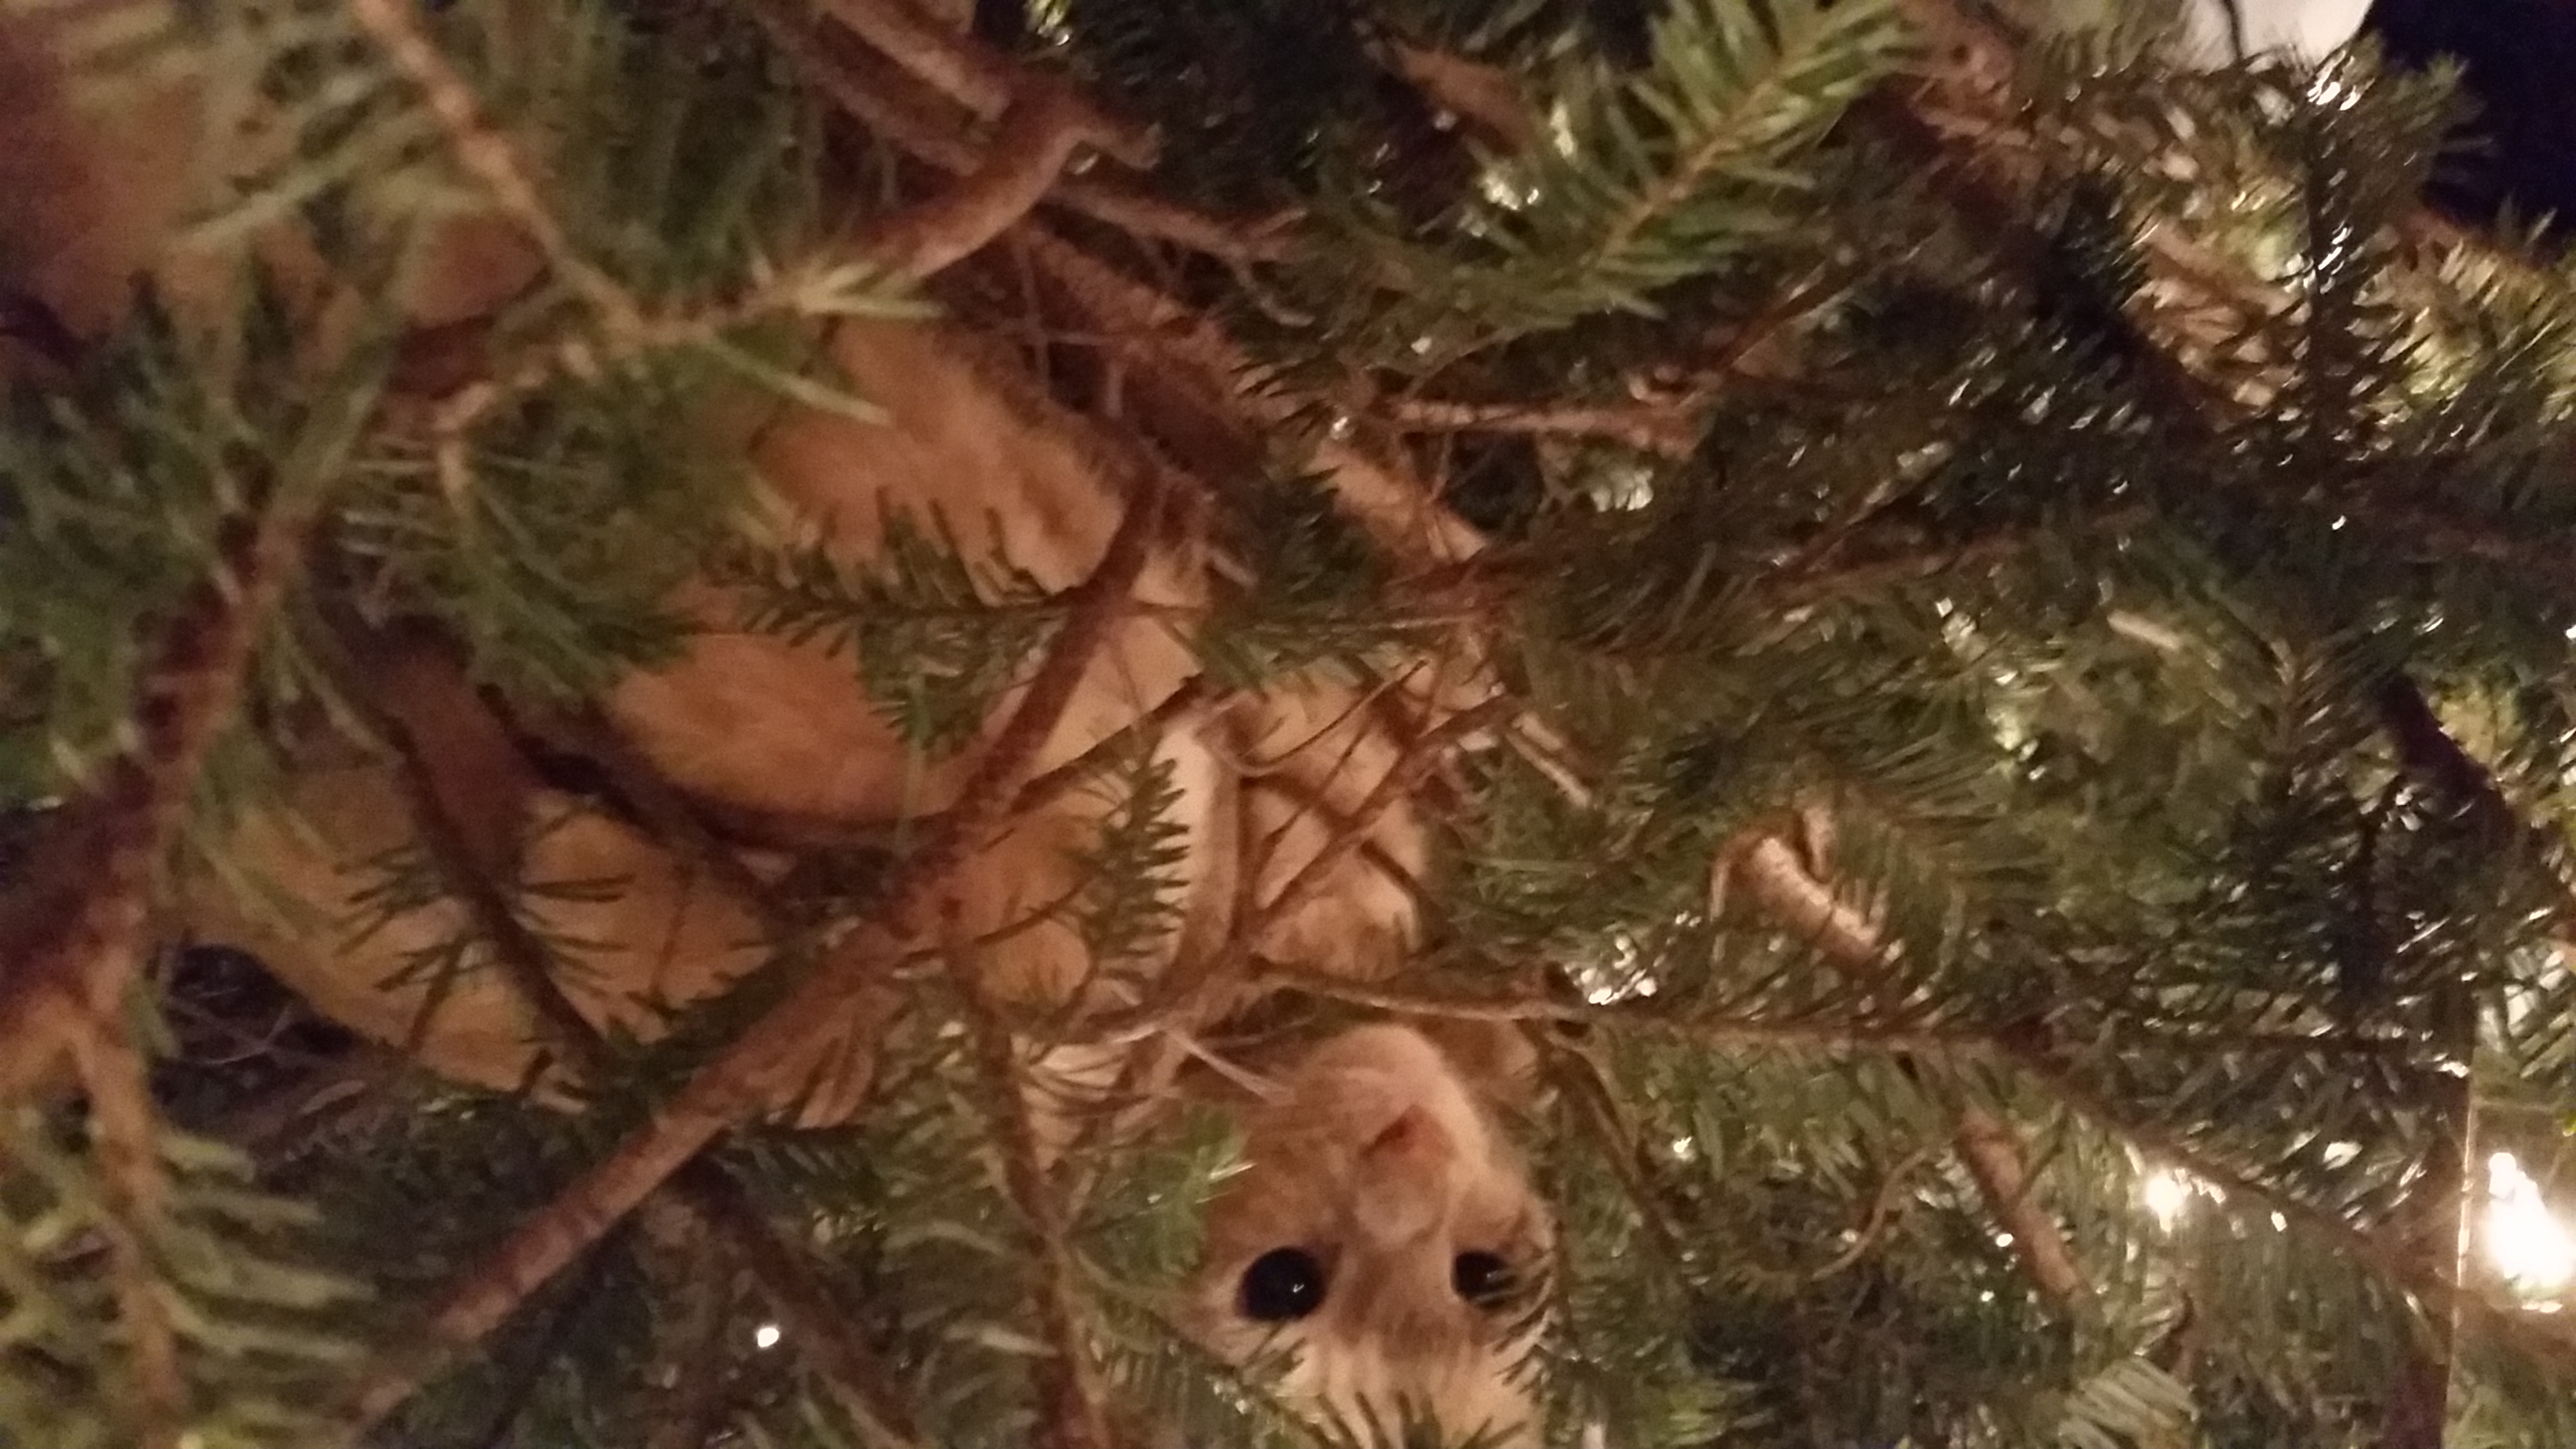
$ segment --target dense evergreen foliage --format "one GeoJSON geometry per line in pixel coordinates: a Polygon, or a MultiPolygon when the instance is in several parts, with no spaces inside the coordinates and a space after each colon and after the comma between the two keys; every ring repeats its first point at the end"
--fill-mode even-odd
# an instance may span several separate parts
{"type": "MultiPolygon", "coordinates": [[[[1550,1089],[1518,1124],[1564,1232],[1542,1358],[1554,1443],[1932,1446],[2522,1445],[2576,1442],[2576,1333],[2551,1281],[2497,1266],[2487,1162],[2508,1152],[2544,1195],[2576,1202],[2565,1137],[2576,1102],[2576,881],[2561,837],[2576,813],[2576,294],[2564,265],[2509,236],[2464,240],[2416,210],[2456,111],[2442,77],[2385,72],[2367,54],[2184,73],[2159,58],[2160,16],[2061,31],[2040,4],[1968,9],[1893,0],[985,0],[954,45],[996,74],[1061,81],[1159,142],[1149,169],[1103,145],[997,242],[921,283],[840,243],[973,171],[987,132],[822,14],[767,0],[572,0],[515,8],[227,0],[114,12],[74,59],[101,94],[190,70],[227,94],[253,163],[185,239],[241,301],[211,330],[150,297],[94,342],[14,321],[0,449],[0,796],[13,810],[0,1053],[36,1061],[45,973],[117,937],[62,925],[153,892],[119,852],[202,867],[220,821],[276,785],[280,720],[377,731],[334,647],[346,612],[433,620],[500,697],[563,715],[678,644],[672,588],[707,567],[758,601],[743,625],[842,648],[925,752],[958,748],[1072,606],[958,561],[936,520],[916,520],[874,574],[729,527],[752,490],[690,401],[723,384],[863,411],[802,349],[815,318],[944,309],[1041,358],[1065,401],[1144,437],[1202,483],[1244,574],[1189,635],[1214,688],[1475,652],[1543,735],[1486,730],[1441,775],[1425,940],[1388,1004],[1525,1025],[1550,1089]],[[423,37],[541,172],[562,255],[460,364],[492,386],[456,431],[421,426],[424,340],[388,307],[361,314],[318,373],[301,313],[261,276],[250,237],[286,218],[388,293],[440,216],[495,205],[491,179],[387,36],[423,37]],[[1354,449],[1423,484],[1489,541],[1470,558],[1406,555],[1335,508],[1326,476],[1354,449]],[[1263,447],[1226,472],[1155,427],[1156,368],[1224,386],[1263,447]],[[1025,299],[1090,267],[1176,310],[1125,357],[1025,299]],[[179,674],[234,677],[213,739],[189,745],[179,674]],[[196,826],[157,837],[133,825],[184,799],[196,826]]],[[[909,1010],[965,1029],[900,1037],[854,1126],[737,1129],[586,1250],[480,1341],[427,1364],[418,1319],[792,983],[907,846],[878,837],[816,849],[773,895],[779,960],[651,1045],[610,1038],[585,1112],[440,1083],[331,1028],[247,961],[141,933],[61,1074],[0,1073],[0,1445],[267,1444],[417,1445],[1072,1444],[1024,1305],[1069,1293],[1114,1427],[1177,1423],[1190,1443],[1302,1442],[1298,1428],[1176,1334],[1155,1293],[1190,1263],[1197,1199],[1230,1146],[1211,1117],[1117,1146],[1055,1243],[986,1157],[1018,1111],[977,1004],[926,974],[909,1010]],[[106,1041],[154,1056],[150,1124],[107,1083],[106,1041]],[[791,1244],[795,1273],[714,1245],[791,1244]],[[726,1209],[793,1232],[727,1237],[726,1209]]],[[[1123,799],[1066,914],[1105,959],[1152,926],[1172,856],[1150,750],[1102,764],[1123,799]]],[[[382,861],[387,918],[457,888],[426,858],[382,861]]],[[[1369,993],[1289,983],[1264,1029],[1369,1007],[1369,993]]],[[[487,969],[509,946],[469,933],[417,971],[487,969]]],[[[615,767],[550,761],[614,795],[615,767]]]]}

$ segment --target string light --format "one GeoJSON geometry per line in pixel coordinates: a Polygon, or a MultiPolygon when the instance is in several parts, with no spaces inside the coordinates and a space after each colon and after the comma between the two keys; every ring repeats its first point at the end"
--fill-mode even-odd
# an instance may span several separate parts
{"type": "Polygon", "coordinates": [[[2181,1174],[2168,1168],[2148,1173],[2141,1186],[2141,1194],[2145,1207],[2161,1228],[2171,1231],[2190,1202],[2191,1186],[2181,1174]]]}
{"type": "Polygon", "coordinates": [[[782,1335],[780,1327],[773,1323],[763,1323],[756,1328],[753,1336],[755,1347],[761,1350],[767,1350],[773,1348],[780,1342],[782,1335]]]}
{"type": "Polygon", "coordinates": [[[2496,1152],[2488,1160],[2488,1203],[2485,1225],[2486,1252],[2499,1272],[2519,1291],[2532,1298],[2547,1297],[2576,1278],[2576,1240],[2548,1208],[2537,1185],[2510,1152],[2496,1152]]]}

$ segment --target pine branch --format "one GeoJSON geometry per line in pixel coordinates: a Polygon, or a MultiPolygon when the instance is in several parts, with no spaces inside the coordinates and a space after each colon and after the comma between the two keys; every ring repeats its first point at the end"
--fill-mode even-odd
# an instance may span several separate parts
{"type": "MultiPolygon", "coordinates": [[[[581,325],[570,326],[488,373],[462,381],[439,375],[425,392],[434,399],[420,420],[433,452],[435,474],[449,502],[461,507],[473,488],[473,436],[479,426],[563,378],[594,378],[655,355],[716,346],[731,334],[775,317],[828,318],[855,312],[895,310],[890,302],[871,294],[907,274],[864,256],[856,260],[829,253],[784,269],[767,270],[742,295],[657,315],[635,308],[603,338],[581,325]]],[[[958,246],[969,239],[928,219],[895,236],[916,249],[958,246]]],[[[433,340],[450,357],[469,357],[490,319],[479,318],[455,325],[465,333],[433,340]]],[[[979,221],[980,195],[959,197],[940,213],[965,226],[979,221]]],[[[937,250],[915,250],[906,259],[940,256],[937,250]]],[[[407,411],[416,417],[424,411],[415,398],[407,411]]]]}
{"type": "MultiPolygon", "coordinates": [[[[605,322],[604,338],[574,329],[499,372],[456,389],[431,409],[428,422],[437,475],[450,500],[461,503],[471,487],[471,437],[482,423],[561,376],[591,377],[646,356],[715,344],[731,333],[773,316],[826,317],[870,308],[871,294],[894,282],[925,278],[972,254],[1026,215],[1055,186],[1068,163],[1083,146],[1113,147],[1118,134],[1070,85],[1047,75],[1022,75],[982,160],[964,168],[957,182],[936,196],[871,221],[846,249],[765,274],[744,296],[656,317],[595,269],[570,272],[605,322]]],[[[564,252],[560,225],[538,205],[514,151],[468,111],[451,141],[496,191],[527,192],[528,206],[510,205],[510,217],[558,268],[584,266],[564,252]]],[[[398,55],[418,49],[405,64],[432,97],[450,96],[440,115],[472,104],[471,96],[427,42],[412,31],[398,55]]],[[[878,8],[878,0],[845,0],[862,11],[878,8]]]]}
{"type": "Polygon", "coordinates": [[[1460,118],[1482,143],[1504,154],[1521,151],[1536,140],[1535,117],[1515,78],[1509,71],[1452,53],[1398,41],[1389,46],[1395,71],[1440,107],[1460,118]]]}
{"type": "Polygon", "coordinates": [[[1480,1000],[1458,995],[1387,990],[1305,972],[1272,968],[1261,973],[1260,982],[1302,994],[1400,1014],[1465,1021],[1566,1024],[1606,1031],[1670,1036],[1721,1051],[1772,1049],[1981,1056],[1994,1051],[2003,1041],[2002,1033],[1960,1028],[1882,1026],[1864,1022],[1781,1020],[1719,1014],[1675,1014],[1669,1011],[1512,997],[1480,1000]]]}
{"type": "MultiPolygon", "coordinates": [[[[1960,1109],[1953,1134],[1956,1150],[1976,1182],[1989,1210],[2012,1237],[2013,1251],[2036,1285],[2060,1307],[2072,1306],[2090,1296],[2089,1282],[2059,1226],[2034,1194],[2026,1148],[2012,1126],[1976,1107],[1960,1109]]],[[[1883,974],[1897,947],[1883,940],[1873,924],[1835,898],[1830,888],[1810,874],[1792,847],[1775,838],[1764,838],[1745,851],[1735,873],[1759,904],[1811,941],[1831,961],[1863,984],[1883,974]]]]}
{"type": "MultiPolygon", "coordinates": [[[[2435,994],[2446,1050],[2463,1064],[2458,1078],[2444,1077],[2421,1107],[2442,1129],[2444,1144],[2429,1169],[2409,1189],[2412,1261],[2401,1276],[2421,1295],[2430,1333],[2408,1346],[2379,1431],[2383,1449],[2412,1449],[2441,1443],[2449,1413],[2452,1342],[2461,1305],[2460,1275],[2469,1162],[2476,1130],[2472,1077],[2465,1069],[2476,1048],[2476,1011],[2467,982],[2447,982],[2435,994]]],[[[2007,239],[2006,254],[2027,253],[2006,216],[2029,183],[2012,122],[1993,100],[2015,64],[2010,41],[1945,0],[1903,0],[1910,14],[1948,48],[1951,63],[1911,100],[1916,118],[1960,143],[1968,167],[1985,174],[1972,179],[1951,171],[1947,183],[1989,237],[2007,239]]],[[[2446,737],[2419,691],[2401,678],[2382,687],[2377,707],[2405,765],[2446,793],[2490,834],[2513,828],[2512,812],[2481,768],[2446,737]]],[[[2142,237],[2166,284],[2213,297],[2219,310],[2259,319],[2280,313],[2281,298],[2184,239],[2174,227],[2148,227],[2142,237]]],[[[2215,419],[2237,412],[2236,400],[2203,383],[2139,329],[2127,341],[2126,358],[2183,419],[2215,419]]],[[[2435,538],[2456,534],[2456,524],[2435,518],[2435,538]]],[[[2399,230],[2421,231],[2421,208],[2399,230]]]]}
{"type": "Polygon", "coordinates": [[[984,160],[941,195],[870,224],[857,241],[859,253],[903,276],[930,276],[978,249],[1029,213],[1047,193],[1078,149],[1111,141],[1097,117],[1069,86],[1047,77],[1025,77],[1000,117],[984,160]]]}
{"type": "MultiPolygon", "coordinates": [[[[927,23],[898,0],[826,0],[829,11],[848,28],[924,82],[986,119],[998,118],[1026,95],[1026,87],[1047,82],[971,38],[927,23]]],[[[1107,153],[1134,169],[1150,169],[1158,146],[1151,133],[1113,120],[1083,101],[1072,101],[1077,110],[1072,124],[1107,153]]]]}
{"type": "Polygon", "coordinates": [[[1156,999],[1125,1012],[1106,1013],[1085,1028],[1092,1041],[1127,1042],[1195,1018],[1253,962],[1262,936],[1329,886],[1336,870],[1363,851],[1368,834],[1389,811],[1417,794],[1456,743],[1515,717],[1524,708],[1516,698],[1497,696],[1448,718],[1420,734],[1374,789],[1334,828],[1312,857],[1266,899],[1258,901],[1235,924],[1224,947],[1196,961],[1179,961],[1166,973],[1156,999]]]}
{"type": "Polygon", "coordinates": [[[678,1199],[741,1263],[777,1316],[783,1340],[812,1367],[873,1449],[910,1449],[924,1442],[897,1377],[843,1309],[806,1255],[764,1218],[737,1181],[714,1163],[702,1157],[682,1170],[672,1183],[678,1199]]]}
{"type": "Polygon", "coordinates": [[[1673,461],[1688,458],[1697,446],[1697,429],[1688,410],[1662,404],[1534,405],[1499,403],[1482,404],[1411,398],[1393,400],[1385,409],[1396,428],[1411,431],[1468,432],[1602,437],[1673,461]]]}
{"type": "MultiPolygon", "coordinates": [[[[2378,1440],[2381,1449],[2439,1449],[2450,1418],[2451,1391],[2478,1124],[2474,1091],[2478,1009],[2473,982],[2458,978],[2438,982],[2433,994],[2435,1049],[2460,1067],[2456,1073],[2433,1072],[2418,1106],[2438,1135],[2424,1172],[2407,1186],[2407,1246],[2419,1260],[2426,1336],[2411,1345],[2390,1395],[2378,1440]]],[[[2562,932],[2576,919],[2576,896],[2553,866],[2558,851],[2551,832],[2522,824],[2490,773],[2448,732],[2416,684],[2401,674],[2383,682],[2374,701],[2405,772],[2428,782],[2468,816],[2474,833],[2491,841],[2518,845],[2551,868],[2562,932]]]]}
{"type": "MultiPolygon", "coordinates": [[[[1143,740],[1189,727],[1224,710],[1237,696],[1218,689],[1202,674],[1193,674],[1156,705],[1077,756],[1031,778],[1014,793],[1007,815],[1014,818],[1038,814],[1096,778],[1103,765],[1143,740]]],[[[781,848],[811,849],[883,843],[885,828],[874,824],[854,826],[844,820],[722,808],[714,811],[730,837],[781,848]]],[[[651,768],[629,749],[625,750],[625,772],[647,782],[652,778],[651,768]]],[[[914,834],[954,814],[954,806],[910,822],[914,834]]],[[[666,790],[664,813],[687,806],[666,790]]],[[[1133,617],[1123,606],[1113,616],[1133,617]]],[[[594,754],[607,747],[594,744],[594,754]]],[[[633,796],[641,807],[643,794],[633,796]]]]}
{"type": "Polygon", "coordinates": [[[1896,1215],[1897,1207],[1915,1173],[1938,1155],[1938,1147],[1918,1148],[1885,1170],[1857,1225],[1845,1231],[1846,1245],[1825,1262],[1808,1269],[1785,1273],[1757,1267],[1750,1272],[1753,1280],[1778,1293],[1792,1293],[1848,1270],[1874,1251],[1896,1215]]]}
{"type": "MultiPolygon", "coordinates": [[[[1040,229],[1024,228],[1017,235],[1023,254],[1105,333],[1150,340],[1153,354],[1191,406],[1223,420],[1230,431],[1257,437],[1294,425],[1301,400],[1257,386],[1261,371],[1214,321],[1040,229]]],[[[1342,504],[1389,553],[1408,566],[1427,569],[1450,564],[1482,549],[1482,535],[1439,500],[1434,488],[1408,470],[1373,457],[1350,442],[1329,437],[1315,444],[1314,463],[1329,477],[1342,504]]]]}
{"type": "Polygon", "coordinates": [[[720,890],[753,912],[773,941],[784,943],[794,938],[798,929],[740,857],[701,816],[699,808],[665,778],[627,736],[594,705],[569,720],[554,722],[584,754],[600,765],[617,797],[650,827],[655,838],[680,852],[692,870],[704,873],[720,890]]]}
{"type": "Polygon", "coordinates": [[[945,963],[961,1003],[972,1054],[995,1105],[1004,1184],[1029,1236],[1036,1276],[1033,1307],[1038,1338],[1052,1350],[1035,1371],[1041,1415],[1033,1443],[1040,1449],[1111,1449],[1113,1439],[1096,1363],[1084,1331],[1077,1283],[1081,1275],[1074,1257],[1063,1207],[1044,1165],[1011,1035],[982,992],[977,961],[950,924],[945,963]]]}
{"type": "Polygon", "coordinates": [[[511,140],[488,119],[470,84],[456,71],[422,29],[418,12],[397,0],[349,0],[352,14],[398,69],[420,92],[444,131],[455,157],[505,214],[536,245],[554,272],[588,304],[614,338],[630,334],[642,326],[643,313],[630,292],[578,254],[551,209],[545,204],[535,171],[511,140]]]}
{"type": "Polygon", "coordinates": [[[59,808],[34,855],[37,871],[0,918],[0,1065],[0,1101],[37,1092],[67,1051],[91,1107],[98,1158],[110,1198],[106,1224],[118,1307],[135,1359],[135,1431],[147,1449],[173,1449],[179,1442],[188,1402],[175,1324],[149,1243],[169,1198],[145,1061],[128,1033],[127,1005],[146,946],[146,916],[154,881],[184,821],[202,763],[231,716],[266,620],[286,588],[303,539],[307,515],[284,505],[271,489],[224,529],[210,578],[183,601],[136,689],[133,745],[110,764],[96,790],[59,808]]]}
{"type": "MultiPolygon", "coordinates": [[[[850,1019],[845,1007],[870,982],[874,955],[852,937],[828,949],[818,968],[655,1111],[647,1122],[509,1238],[493,1255],[448,1286],[412,1348],[392,1354],[355,1387],[349,1411],[357,1427],[369,1426],[410,1396],[448,1356],[486,1336],[523,1300],[721,1133],[761,1104],[760,1083],[778,1062],[803,1059],[825,1033],[850,1019]]],[[[1142,571],[1165,506],[1159,486],[1150,486],[1123,518],[1016,708],[969,775],[950,810],[924,837],[883,892],[880,915],[900,927],[917,912],[937,882],[1008,818],[1015,784],[1056,724],[1142,571]]]]}
{"type": "MultiPolygon", "coordinates": [[[[604,1040],[556,982],[552,952],[521,919],[499,877],[515,863],[515,853],[473,843],[474,827],[455,816],[456,789],[446,783],[460,749],[470,756],[511,749],[497,721],[484,714],[462,677],[399,659],[387,671],[401,676],[392,688],[370,694],[353,689],[348,696],[372,712],[378,731],[395,743],[419,832],[450,894],[462,902],[491,947],[509,985],[540,1027],[540,1041],[593,1081],[612,1066],[604,1040]]],[[[794,1250],[783,1243],[721,1167],[701,1157],[679,1170],[667,1190],[741,1261],[773,1303],[798,1352],[881,1449],[907,1449],[920,1441],[892,1377],[794,1250]]],[[[767,907],[767,894],[731,854],[709,840],[700,840],[744,901],[767,907]]],[[[631,769],[617,771],[622,784],[667,810],[672,806],[631,769]]],[[[346,639],[329,641],[339,671],[356,682],[346,639]]],[[[685,832],[695,825],[684,817],[662,823],[685,832]]],[[[494,768],[524,767],[514,757],[494,768]]]]}
{"type": "Polygon", "coordinates": [[[132,746],[108,765],[97,788],[59,808],[31,856],[37,870],[0,912],[0,959],[10,974],[0,981],[0,1099],[26,1097],[39,1086],[76,1034],[105,1039],[123,1033],[122,1010],[144,949],[146,909],[154,878],[185,817],[198,772],[233,711],[262,629],[292,575],[309,519],[272,495],[224,527],[210,579],[189,594],[166,629],[136,689],[132,746]]]}
{"type": "Polygon", "coordinates": [[[2483,1289],[2473,1290],[2452,1282],[2412,1246],[2357,1227],[2342,1216],[2250,1178],[2172,1129],[2139,1120],[2078,1080],[2066,1065],[2044,1051],[2024,1046],[2013,1051],[2015,1066],[2083,1117],[2156,1160],[2167,1163],[2219,1188],[2232,1200],[2240,1197],[2302,1228],[2385,1281],[2426,1300],[2453,1303],[2462,1317],[2474,1318],[2533,1357],[2552,1361],[2564,1371],[2576,1372],[2576,1326],[2562,1314],[2544,1314],[2483,1289]]]}
{"type": "Polygon", "coordinates": [[[160,1158],[159,1126],[144,1058],[122,1031],[102,1026],[74,1033],[70,1045],[79,1080],[90,1104],[94,1148],[107,1192],[100,1228],[107,1241],[116,1307],[134,1358],[134,1430],[143,1449],[179,1449],[188,1407],[188,1389],[180,1357],[178,1326],[164,1295],[161,1270],[151,1246],[155,1226],[168,1207],[169,1187],[160,1158]]]}
{"type": "MultiPolygon", "coordinates": [[[[1355,831],[1351,821],[1327,801],[1318,788],[1283,775],[1261,774],[1246,777],[1241,788],[1275,796],[1335,834],[1355,831]]],[[[1436,920],[1442,907],[1427,885],[1366,832],[1355,832],[1359,839],[1358,858],[1368,865],[1379,877],[1403,892],[1420,917],[1426,921],[1436,920]]]]}
{"type": "MultiPolygon", "coordinates": [[[[1895,0],[1901,12],[1931,43],[1942,63],[1925,74],[1912,103],[1938,129],[1967,145],[1998,155],[2024,147],[2005,98],[2006,83],[2018,64],[2016,41],[2010,34],[1957,0],[1895,0]]],[[[2243,317],[2276,315],[2282,300],[2277,291],[2201,247],[2177,227],[2147,227],[2143,239],[2170,276],[2188,281],[2202,296],[2243,317]]],[[[2500,272],[2539,282],[2541,269],[2446,219],[2429,206],[2417,205],[2400,218],[2397,227],[2429,274],[2445,256],[2466,255],[2500,272]]]]}
{"type": "MultiPolygon", "coordinates": [[[[917,159],[955,176],[982,170],[995,146],[978,146],[945,110],[942,98],[908,74],[875,56],[841,54],[779,15],[774,6],[755,5],[754,14],[792,64],[815,86],[867,129],[917,159]]],[[[1277,259],[1286,253],[1285,239],[1275,224],[1248,229],[1178,205],[1112,179],[1059,175],[1045,200],[1142,237],[1170,242],[1237,263],[1277,259]]]]}
{"type": "MultiPolygon", "coordinates": [[[[1864,32],[1876,23],[1872,6],[1846,5],[1838,15],[1819,5],[1782,22],[1771,53],[1759,58],[1760,72],[1705,117],[1692,117],[1688,132],[1676,125],[1677,138],[1686,142],[1663,171],[1612,215],[1577,266],[1584,270],[1604,270],[1609,262],[1634,249],[1641,236],[1728,169],[1757,154],[1782,126],[1776,115],[1808,80],[1800,67],[1817,65],[1819,55],[1831,55],[1838,31],[1864,32]]],[[[1701,42],[1694,46],[1667,42],[1702,66],[1727,49],[1731,24],[1706,23],[1689,12],[1685,0],[1665,21],[1678,36],[1687,33],[1701,42]]],[[[1675,114],[1669,103],[1657,108],[1669,122],[1675,114]]]]}

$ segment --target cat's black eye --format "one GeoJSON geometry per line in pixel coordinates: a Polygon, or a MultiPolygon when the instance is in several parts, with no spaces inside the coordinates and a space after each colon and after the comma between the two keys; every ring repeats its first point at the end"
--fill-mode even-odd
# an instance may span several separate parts
{"type": "Polygon", "coordinates": [[[1282,1247],[1263,1254],[1246,1268],[1239,1283],[1238,1304],[1243,1316],[1259,1322],[1282,1323],[1303,1319],[1321,1306],[1327,1289],[1326,1271],[1314,1255],[1300,1248],[1282,1247]]]}
{"type": "Polygon", "coordinates": [[[1497,1308],[1510,1294],[1514,1285],[1510,1266],[1497,1254],[1481,1251],[1469,1251],[1458,1254],[1453,1261],[1452,1275],[1453,1287],[1461,1299],[1480,1308],[1497,1308]]]}

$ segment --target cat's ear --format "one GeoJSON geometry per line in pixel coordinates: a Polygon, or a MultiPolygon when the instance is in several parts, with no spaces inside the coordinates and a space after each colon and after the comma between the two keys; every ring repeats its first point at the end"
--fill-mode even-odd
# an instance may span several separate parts
{"type": "Polygon", "coordinates": [[[1479,1097],[1508,1113],[1521,1113],[1540,1106],[1543,1082],[1537,1048],[1521,1022],[1443,1018],[1413,1023],[1449,1060],[1464,1083],[1479,1097]]]}

